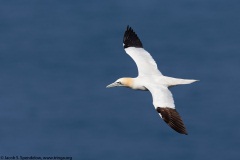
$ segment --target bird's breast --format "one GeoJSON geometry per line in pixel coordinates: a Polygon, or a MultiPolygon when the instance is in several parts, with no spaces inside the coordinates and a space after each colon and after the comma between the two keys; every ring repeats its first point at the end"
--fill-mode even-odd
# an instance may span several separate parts
{"type": "Polygon", "coordinates": [[[137,90],[148,91],[148,89],[144,86],[140,85],[142,86],[139,85],[137,86],[132,87],[132,89],[137,90]]]}
{"type": "Polygon", "coordinates": [[[145,86],[148,82],[149,80],[147,76],[147,78],[145,77],[137,77],[136,79],[135,77],[132,85],[132,89],[145,91],[149,91],[148,90],[145,86]]]}

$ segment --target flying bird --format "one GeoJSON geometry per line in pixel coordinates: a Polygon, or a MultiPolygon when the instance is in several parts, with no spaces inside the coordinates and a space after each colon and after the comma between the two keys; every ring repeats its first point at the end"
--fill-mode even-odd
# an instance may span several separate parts
{"type": "Polygon", "coordinates": [[[126,52],[135,62],[137,66],[138,70],[138,76],[135,78],[126,77],[118,79],[113,83],[107,86],[107,88],[113,87],[117,87],[121,86],[130,88],[136,90],[150,91],[152,96],[153,102],[155,109],[163,120],[174,130],[179,133],[187,135],[188,134],[185,126],[181,117],[175,108],[175,106],[172,94],[169,88],[175,86],[185,84],[189,84],[198,81],[193,79],[183,79],[164,76],[159,70],[156,63],[152,57],[143,47],[143,45],[136,33],[135,33],[131,27],[127,26],[127,28],[124,34],[123,41],[123,46],[126,52]]]}

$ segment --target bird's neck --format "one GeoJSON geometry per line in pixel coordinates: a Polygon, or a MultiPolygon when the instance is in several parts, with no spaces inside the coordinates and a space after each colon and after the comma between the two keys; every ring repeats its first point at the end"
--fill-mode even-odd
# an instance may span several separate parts
{"type": "Polygon", "coordinates": [[[137,78],[131,78],[127,77],[123,79],[124,83],[124,86],[127,87],[132,88],[130,89],[141,90],[147,90],[142,84],[140,80],[137,78]]]}
{"type": "Polygon", "coordinates": [[[127,87],[132,88],[134,83],[134,78],[126,77],[124,78],[122,78],[122,82],[125,87],[127,87]]]}

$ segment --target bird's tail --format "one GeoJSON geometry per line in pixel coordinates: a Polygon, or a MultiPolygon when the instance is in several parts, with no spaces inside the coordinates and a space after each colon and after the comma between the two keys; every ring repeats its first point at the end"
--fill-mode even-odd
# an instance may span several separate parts
{"type": "Polygon", "coordinates": [[[200,80],[188,79],[178,79],[177,83],[179,83],[176,85],[189,84],[199,81],[200,80]]]}
{"type": "Polygon", "coordinates": [[[167,77],[167,82],[169,83],[169,87],[179,85],[190,84],[194,82],[198,81],[200,80],[188,79],[183,79],[177,78],[167,77]]]}

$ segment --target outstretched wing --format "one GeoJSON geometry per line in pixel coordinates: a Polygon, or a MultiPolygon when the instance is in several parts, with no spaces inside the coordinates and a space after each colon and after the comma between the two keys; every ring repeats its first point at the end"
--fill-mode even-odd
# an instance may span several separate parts
{"type": "Polygon", "coordinates": [[[159,71],[156,63],[150,54],[145,50],[144,49],[142,44],[136,33],[135,33],[131,27],[127,26],[127,30],[125,32],[123,40],[123,45],[126,52],[135,62],[137,66],[139,76],[152,75],[162,75],[160,71],[159,71]]]}
{"type": "Polygon", "coordinates": [[[158,86],[156,86],[146,85],[145,87],[151,92],[153,100],[153,104],[156,110],[159,114],[162,119],[173,129],[179,133],[188,135],[187,134],[186,128],[179,114],[175,108],[173,97],[170,91],[167,87],[162,85],[158,86]]]}

